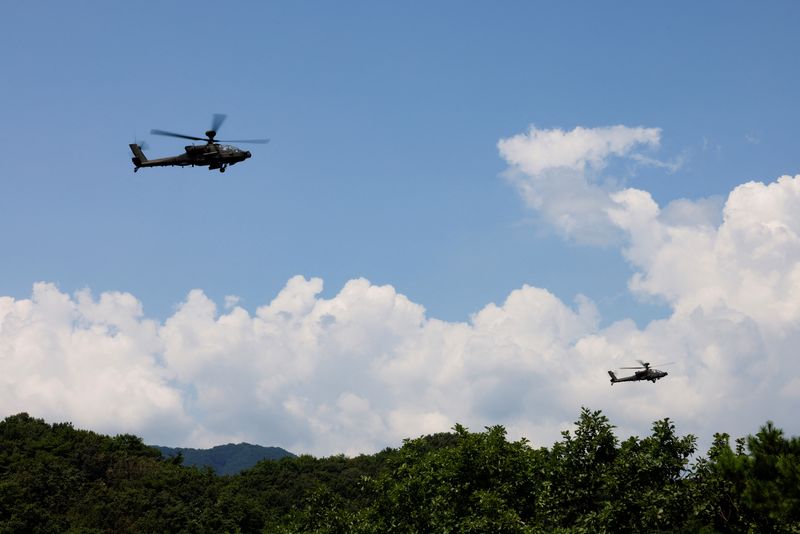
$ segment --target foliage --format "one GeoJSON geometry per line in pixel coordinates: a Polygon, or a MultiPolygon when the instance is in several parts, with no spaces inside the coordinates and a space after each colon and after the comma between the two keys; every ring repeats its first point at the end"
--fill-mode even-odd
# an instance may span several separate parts
{"type": "Polygon", "coordinates": [[[514,443],[507,442],[505,428],[498,426],[489,428],[483,433],[471,433],[459,424],[455,426],[456,439],[450,445],[431,449],[426,439],[407,440],[397,454],[391,456],[389,463],[390,469],[376,479],[365,480],[372,494],[375,522],[381,521],[381,530],[387,532],[525,532],[525,520],[534,512],[527,502],[534,491],[533,484],[535,480],[529,471],[536,462],[531,461],[534,453],[524,440],[514,443]]]}
{"type": "Polygon", "coordinates": [[[595,532],[800,532],[800,438],[787,438],[771,422],[731,448],[729,435],[717,434],[707,455],[689,463],[696,453],[695,436],[679,436],[669,418],[653,423],[651,435],[618,440],[608,419],[601,412],[583,409],[573,431],[562,433],[562,439],[549,448],[534,448],[524,439],[509,442],[505,429],[496,425],[475,433],[457,424],[452,432],[405,440],[401,447],[348,459],[341,455],[324,458],[303,456],[263,461],[237,475],[219,476],[212,470],[181,465],[181,459],[168,458],[130,434],[111,437],[73,428],[69,423],[49,424],[22,413],[0,421],[0,532],[159,532],[400,533],[447,532],[470,533],[595,532]]]}
{"type": "Polygon", "coordinates": [[[701,460],[693,473],[702,505],[698,515],[719,532],[800,532],[800,438],[785,439],[782,431],[769,422],[755,435],[736,441],[736,449],[731,449],[728,434],[716,434],[707,459],[701,460]]]}

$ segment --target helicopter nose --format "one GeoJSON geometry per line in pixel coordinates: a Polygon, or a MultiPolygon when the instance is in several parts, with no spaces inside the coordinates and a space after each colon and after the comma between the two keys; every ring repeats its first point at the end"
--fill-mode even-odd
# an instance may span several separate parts
{"type": "Polygon", "coordinates": [[[250,158],[251,156],[251,155],[250,151],[246,151],[245,154],[245,158],[250,158]]]}

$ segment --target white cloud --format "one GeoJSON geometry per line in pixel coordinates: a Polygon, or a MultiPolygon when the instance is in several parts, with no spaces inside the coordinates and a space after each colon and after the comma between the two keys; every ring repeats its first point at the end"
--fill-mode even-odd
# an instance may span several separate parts
{"type": "Polygon", "coordinates": [[[587,166],[599,169],[605,166],[609,157],[628,155],[634,147],[641,145],[659,146],[661,130],[657,128],[634,128],[618,125],[610,127],[590,128],[577,127],[568,132],[558,129],[538,129],[532,126],[527,133],[500,140],[498,145],[501,155],[511,165],[520,169],[523,173],[534,176],[551,169],[565,168],[582,172],[587,166]]]}
{"type": "MultiPolygon", "coordinates": [[[[800,216],[800,177],[783,176],[770,185],[753,182],[741,185],[731,192],[721,212],[722,222],[714,226],[714,217],[698,214],[682,208],[663,214],[646,192],[628,189],[612,196],[618,207],[609,211],[612,220],[629,235],[630,240],[624,254],[638,270],[631,282],[631,290],[665,299],[678,313],[688,313],[698,307],[708,310],[724,307],[746,314],[766,329],[794,329],[800,317],[800,216]]],[[[696,206],[700,212],[713,210],[713,204],[696,206]]]]}
{"type": "Polygon", "coordinates": [[[148,440],[165,439],[171,444],[203,446],[229,439],[283,445],[293,450],[320,453],[369,451],[400,442],[402,438],[450,428],[456,421],[477,426],[503,421],[506,412],[523,419],[532,403],[546,402],[553,387],[546,386],[547,374],[559,371],[572,343],[597,327],[597,312],[589,301],[581,297],[573,310],[545,290],[526,286],[513,292],[502,305],[489,304],[468,323],[449,323],[425,317],[424,309],[388,286],[375,286],[363,279],[350,281],[331,299],[321,299],[322,280],[294,277],[271,303],[251,314],[239,307],[221,313],[201,291],[195,290],[162,326],[142,317],[140,303],[129,294],[105,293],[95,300],[86,290],[69,297],[50,284],[36,284],[32,300],[0,300],[0,359],[6,386],[0,407],[5,414],[24,410],[49,419],[68,420],[105,432],[141,432],[148,440]]]}
{"type": "Polygon", "coordinates": [[[667,166],[678,164],[666,164],[631,151],[637,148],[657,147],[660,140],[660,130],[656,128],[633,128],[619,125],[610,127],[594,128],[577,127],[570,131],[555,129],[538,129],[532,126],[526,133],[498,141],[499,152],[509,165],[506,177],[519,191],[526,203],[563,235],[581,242],[600,244],[611,243],[618,234],[617,229],[609,223],[606,211],[611,208],[610,194],[620,189],[615,180],[600,180],[597,175],[613,157],[627,157],[645,164],[667,166]]]}
{"type": "Polygon", "coordinates": [[[141,305],[129,294],[105,293],[94,299],[86,290],[69,297],[50,284],[36,284],[32,300],[0,299],[0,363],[4,385],[0,408],[6,414],[24,410],[51,420],[68,420],[103,432],[136,432],[152,443],[204,447],[228,441],[249,441],[317,454],[365,452],[400,443],[401,438],[448,430],[456,421],[475,429],[492,424],[506,424],[514,437],[524,436],[547,446],[584,405],[605,410],[622,431],[646,433],[653,419],[670,416],[679,422],[681,431],[708,437],[716,430],[744,433],[785,412],[765,409],[777,402],[797,403],[796,380],[777,371],[791,362],[786,347],[748,315],[723,307],[672,316],[639,329],[629,320],[601,329],[595,306],[582,296],[570,308],[546,290],[525,286],[512,292],[503,304],[489,304],[464,323],[450,323],[426,317],[423,308],[387,286],[375,286],[362,279],[350,281],[331,299],[320,298],[322,280],[294,277],[271,303],[250,313],[239,307],[221,313],[201,291],[192,291],[177,311],[160,326],[141,316],[141,305]],[[657,384],[608,385],[606,369],[633,363],[637,357],[654,362],[676,361],[669,378],[657,384]]]}
{"type": "Polygon", "coordinates": [[[0,406],[5,414],[23,411],[60,420],[76,418],[88,426],[102,428],[110,432],[123,432],[133,429],[159,436],[164,418],[168,418],[176,429],[185,429],[189,422],[182,412],[180,393],[169,385],[170,372],[157,364],[161,346],[156,323],[141,317],[141,306],[130,294],[105,293],[96,301],[84,290],[71,298],[51,284],[37,283],[30,300],[0,299],[0,406]]]}
{"type": "Polygon", "coordinates": [[[531,129],[527,132],[498,142],[500,153],[510,165],[510,172],[524,199],[551,224],[567,236],[584,241],[600,242],[614,235],[619,239],[626,257],[637,270],[630,282],[631,289],[638,294],[662,298],[679,313],[690,313],[698,306],[708,311],[723,306],[744,313],[765,328],[785,328],[793,326],[800,313],[800,218],[796,215],[800,206],[800,178],[785,176],[768,185],[752,182],[735,188],[724,203],[718,198],[674,201],[662,209],[648,192],[590,180],[584,171],[587,167],[602,169],[611,156],[626,156],[640,161],[649,159],[631,151],[639,145],[658,146],[660,129],[615,127],[590,129],[578,127],[571,131],[531,129]]]}

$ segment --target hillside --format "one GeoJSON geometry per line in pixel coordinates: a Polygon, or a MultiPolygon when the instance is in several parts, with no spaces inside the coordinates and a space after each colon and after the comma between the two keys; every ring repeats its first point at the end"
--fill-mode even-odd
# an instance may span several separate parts
{"type": "Polygon", "coordinates": [[[214,446],[209,449],[181,448],[175,448],[160,446],[153,446],[168,458],[173,458],[180,453],[183,458],[182,464],[187,466],[210,467],[219,475],[233,475],[250,468],[260,461],[265,460],[279,460],[286,457],[295,457],[295,455],[279,447],[267,447],[245,443],[214,446]]]}

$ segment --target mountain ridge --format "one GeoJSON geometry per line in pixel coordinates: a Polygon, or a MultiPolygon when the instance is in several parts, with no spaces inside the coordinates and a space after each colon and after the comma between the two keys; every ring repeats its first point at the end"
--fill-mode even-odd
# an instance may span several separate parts
{"type": "Polygon", "coordinates": [[[184,466],[211,467],[217,475],[234,475],[252,467],[262,460],[278,460],[287,457],[296,459],[296,455],[280,447],[268,447],[242,442],[237,444],[231,443],[220,445],[205,449],[201,449],[185,447],[170,447],[155,445],[150,446],[160,451],[163,456],[171,459],[181,453],[184,466]]]}

